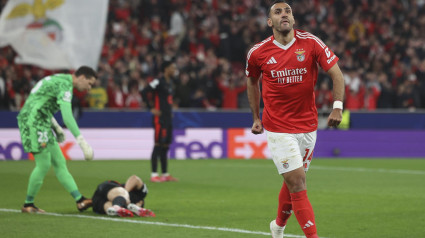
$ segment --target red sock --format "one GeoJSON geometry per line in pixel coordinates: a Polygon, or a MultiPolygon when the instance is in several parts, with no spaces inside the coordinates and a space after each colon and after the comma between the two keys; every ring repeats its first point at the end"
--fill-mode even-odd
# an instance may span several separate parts
{"type": "Polygon", "coordinates": [[[290,193],[285,182],[283,184],[279,194],[279,202],[277,216],[276,220],[276,224],[280,226],[285,226],[288,220],[292,213],[292,203],[290,193]]]}
{"type": "Polygon", "coordinates": [[[307,238],[314,238],[318,237],[317,234],[316,226],[314,218],[314,214],[313,209],[311,205],[307,196],[307,192],[308,191],[304,190],[299,192],[293,193],[290,194],[292,202],[292,207],[296,217],[303,231],[307,238]]]}

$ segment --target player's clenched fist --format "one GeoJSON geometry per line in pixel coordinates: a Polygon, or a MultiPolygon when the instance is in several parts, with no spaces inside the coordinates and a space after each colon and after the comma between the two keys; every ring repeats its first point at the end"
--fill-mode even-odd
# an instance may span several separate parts
{"type": "Polygon", "coordinates": [[[341,123],[342,119],[342,110],[340,109],[333,109],[328,118],[328,126],[331,127],[336,127],[341,123]]]}
{"type": "Polygon", "coordinates": [[[255,120],[254,122],[251,130],[253,134],[262,134],[264,130],[263,129],[261,120],[255,120]]]}

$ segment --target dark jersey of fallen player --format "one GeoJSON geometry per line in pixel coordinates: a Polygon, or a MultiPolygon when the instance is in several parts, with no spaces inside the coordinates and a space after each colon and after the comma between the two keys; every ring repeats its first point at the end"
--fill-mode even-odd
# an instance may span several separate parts
{"type": "Polygon", "coordinates": [[[162,78],[152,80],[142,91],[142,96],[148,107],[150,109],[154,108],[161,111],[161,116],[154,116],[154,124],[158,123],[162,125],[169,123],[171,123],[172,117],[173,91],[171,82],[167,82],[165,78],[161,77],[162,78]]]}
{"type": "MultiPolygon", "coordinates": [[[[116,187],[125,187],[125,185],[113,180],[108,180],[98,185],[92,197],[93,204],[92,208],[94,212],[101,214],[105,214],[104,208],[104,204],[109,201],[108,196],[107,196],[110,190],[116,187]]],[[[139,201],[143,201],[142,206],[143,208],[145,204],[144,200],[147,195],[148,191],[147,186],[146,184],[143,184],[143,186],[140,190],[136,189],[129,191],[130,201],[132,203],[138,203],[139,201]]]]}

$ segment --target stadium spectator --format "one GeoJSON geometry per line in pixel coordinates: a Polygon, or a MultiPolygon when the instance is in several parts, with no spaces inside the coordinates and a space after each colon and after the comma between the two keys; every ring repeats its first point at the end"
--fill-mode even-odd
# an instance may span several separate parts
{"type": "Polygon", "coordinates": [[[359,76],[357,72],[352,71],[348,71],[344,76],[345,82],[345,108],[348,110],[359,110],[363,108],[364,106],[364,101],[365,89],[362,81],[359,76]]]}
{"type": "Polygon", "coordinates": [[[364,98],[364,106],[363,108],[369,111],[371,111],[376,110],[379,96],[381,92],[381,90],[379,82],[377,79],[377,75],[371,72],[366,74],[366,79],[367,83],[366,84],[366,88],[364,98]]]}
{"type": "Polygon", "coordinates": [[[378,99],[377,106],[379,108],[393,108],[393,106],[395,102],[395,93],[392,88],[391,84],[388,80],[388,75],[385,73],[380,73],[378,76],[379,85],[381,89],[381,92],[378,99]]]}
{"type": "Polygon", "coordinates": [[[109,98],[108,107],[111,108],[123,108],[124,106],[124,95],[123,93],[117,84],[111,79],[110,81],[109,79],[107,90],[108,100],[109,98]]]}
{"type": "Polygon", "coordinates": [[[125,104],[126,108],[133,109],[140,109],[142,106],[142,98],[136,85],[133,85],[130,90],[130,94],[126,97],[125,104]]]}
{"type": "Polygon", "coordinates": [[[188,73],[181,73],[179,76],[180,79],[176,82],[175,92],[174,99],[174,106],[177,107],[183,108],[187,108],[191,106],[191,95],[195,87],[191,85],[191,81],[190,77],[188,73]]]}
{"type": "Polygon", "coordinates": [[[217,79],[217,83],[219,88],[222,92],[223,94],[222,104],[221,108],[226,109],[237,109],[238,107],[238,94],[241,93],[246,90],[246,84],[240,85],[236,85],[238,79],[236,77],[226,78],[228,75],[223,72],[221,76],[217,79]]]}
{"type": "Polygon", "coordinates": [[[216,108],[210,104],[207,98],[203,89],[199,88],[197,88],[193,94],[191,98],[191,106],[197,108],[205,108],[209,110],[213,110],[216,108]]]}
{"type": "Polygon", "coordinates": [[[31,174],[29,180],[25,202],[21,212],[28,213],[44,213],[44,210],[37,208],[34,204],[35,197],[42,186],[45,175],[49,170],[52,164],[57,178],[62,185],[71,195],[76,201],[78,210],[83,211],[92,205],[92,200],[82,196],[72,176],[67,169],[65,158],[59,146],[58,142],[62,142],[66,139],[63,130],[56,121],[52,115],[60,109],[64,123],[76,139],[83,152],[85,159],[89,160],[93,159],[93,151],[80,132],[71,110],[72,89],[75,88],[81,91],[85,91],[90,90],[95,83],[97,76],[95,72],[92,68],[86,66],[82,66],[73,74],[58,74],[46,77],[39,81],[31,91],[29,98],[25,103],[17,118],[22,141],[25,152],[33,154],[36,165],[31,174]],[[54,136],[52,129],[56,132],[54,136]]]}
{"type": "Polygon", "coordinates": [[[277,0],[270,4],[267,22],[274,34],[251,48],[247,55],[246,75],[248,79],[248,96],[253,118],[252,134],[261,134],[266,129],[268,146],[279,174],[283,176],[284,181],[278,199],[279,203],[276,219],[270,222],[270,228],[273,238],[282,238],[287,221],[293,210],[299,224],[307,238],[318,238],[314,214],[306,191],[306,172],[312,159],[317,135],[318,115],[315,104],[314,85],[317,79],[319,65],[328,73],[333,82],[333,90],[334,100],[333,109],[328,118],[328,126],[333,127],[338,126],[342,119],[342,103],[344,91],[344,81],[342,73],[337,63],[339,59],[320,39],[310,33],[293,28],[295,21],[291,7],[283,0],[277,0]],[[260,89],[259,85],[260,77],[263,85],[262,97],[264,101],[264,109],[261,120],[259,107],[260,101],[260,89]]]}
{"type": "Polygon", "coordinates": [[[151,210],[143,208],[145,204],[144,200],[148,193],[147,185],[136,175],[133,175],[128,178],[124,184],[111,180],[106,181],[98,185],[92,197],[93,205],[92,210],[99,214],[106,214],[110,216],[132,217],[135,215],[143,217],[155,217],[155,214],[151,210]]]}
{"type": "Polygon", "coordinates": [[[320,88],[315,91],[315,102],[318,109],[324,109],[326,110],[331,108],[333,100],[332,92],[329,88],[328,82],[326,81],[322,81],[319,87],[320,88]]]}
{"type": "Polygon", "coordinates": [[[172,111],[173,101],[172,97],[173,93],[173,78],[177,72],[176,65],[173,61],[164,61],[161,66],[161,70],[163,74],[162,77],[152,80],[141,92],[142,96],[153,116],[154,136],[154,146],[151,157],[151,182],[158,182],[177,181],[177,179],[171,176],[168,172],[168,152],[172,137],[172,111]],[[161,178],[158,173],[158,159],[160,160],[162,173],[161,178]]]}
{"type": "Polygon", "coordinates": [[[101,87],[101,83],[100,80],[97,80],[94,85],[94,86],[89,92],[87,96],[88,100],[88,104],[90,108],[95,109],[103,109],[107,103],[108,101],[108,97],[105,88],[101,87]]]}
{"type": "Polygon", "coordinates": [[[401,84],[398,89],[399,89],[397,93],[398,95],[397,105],[401,108],[406,108],[412,111],[413,111],[417,108],[420,107],[420,89],[417,84],[417,82],[416,75],[412,74],[410,74],[408,79],[401,84]]]}
{"type": "Polygon", "coordinates": [[[174,37],[176,42],[175,43],[177,47],[180,43],[185,34],[185,28],[183,12],[182,5],[178,5],[175,7],[177,7],[175,11],[171,14],[170,27],[168,34],[173,37],[174,37]]]}

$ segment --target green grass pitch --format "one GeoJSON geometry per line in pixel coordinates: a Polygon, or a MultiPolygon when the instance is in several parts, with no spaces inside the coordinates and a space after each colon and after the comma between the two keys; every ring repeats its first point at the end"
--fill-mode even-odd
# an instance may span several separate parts
{"type": "MultiPolygon", "coordinates": [[[[82,213],[78,212],[72,198],[58,182],[52,168],[46,177],[41,190],[36,199],[36,205],[51,213],[50,215],[25,214],[18,212],[25,198],[28,177],[34,165],[34,161],[0,161],[0,237],[29,237],[33,238],[58,237],[156,237],[161,238],[214,237],[269,237],[269,222],[276,217],[277,198],[282,181],[271,160],[169,160],[170,172],[181,181],[155,184],[148,182],[150,170],[150,161],[68,161],[68,167],[83,194],[90,197],[98,183],[108,179],[123,181],[131,174],[137,174],[148,184],[149,194],[146,200],[146,207],[156,212],[157,218],[114,218],[94,214],[91,209],[82,213]],[[220,228],[235,229],[228,231],[220,228]],[[137,223],[124,222],[129,220],[137,223]]],[[[425,159],[331,159],[315,158],[307,176],[308,194],[316,215],[316,222],[320,237],[338,238],[365,237],[425,237],[425,159]]],[[[303,235],[294,215],[289,220],[285,233],[290,237],[299,237],[303,235]]]]}

